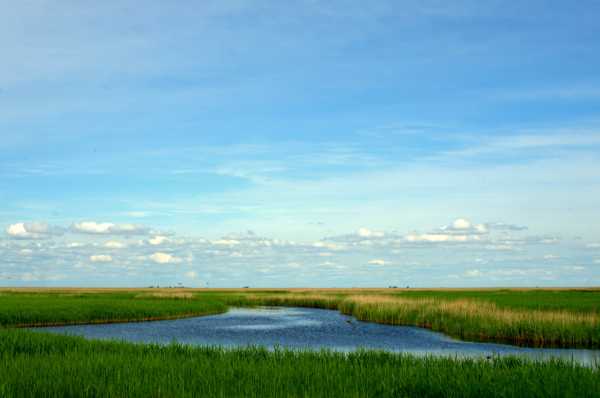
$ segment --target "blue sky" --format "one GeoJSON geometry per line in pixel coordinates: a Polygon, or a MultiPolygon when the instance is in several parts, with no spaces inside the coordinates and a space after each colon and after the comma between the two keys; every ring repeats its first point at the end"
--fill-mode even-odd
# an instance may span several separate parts
{"type": "Polygon", "coordinates": [[[104,2],[98,3],[33,1],[5,4],[0,19],[0,215],[0,285],[35,285],[136,286],[182,284],[193,286],[519,286],[598,285],[600,280],[600,109],[600,4],[596,1],[563,2],[435,1],[308,1],[104,2]]]}

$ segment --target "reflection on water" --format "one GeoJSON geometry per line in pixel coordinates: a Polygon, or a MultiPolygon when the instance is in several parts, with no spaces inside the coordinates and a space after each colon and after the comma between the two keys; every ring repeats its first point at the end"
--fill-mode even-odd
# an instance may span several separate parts
{"type": "Polygon", "coordinates": [[[233,309],[227,313],[218,315],[165,321],[95,325],[85,325],[43,328],[39,330],[78,335],[96,339],[117,339],[138,342],[167,343],[175,341],[186,344],[205,345],[236,346],[259,345],[271,348],[278,346],[288,348],[319,349],[325,348],[338,351],[350,351],[360,348],[377,349],[421,355],[435,355],[469,357],[485,357],[493,355],[519,355],[545,359],[555,357],[567,358],[584,364],[600,363],[600,350],[560,349],[536,349],[497,344],[464,342],[422,328],[384,325],[357,321],[355,318],[343,315],[336,311],[304,308],[259,308],[255,309],[233,309]]]}

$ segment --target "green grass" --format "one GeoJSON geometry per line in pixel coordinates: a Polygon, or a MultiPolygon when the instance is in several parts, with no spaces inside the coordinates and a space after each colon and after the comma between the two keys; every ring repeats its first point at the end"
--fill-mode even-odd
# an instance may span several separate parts
{"type": "Polygon", "coordinates": [[[113,342],[87,341],[81,338],[29,332],[24,330],[1,330],[0,335],[0,397],[7,397],[323,397],[593,397],[597,397],[600,390],[600,370],[560,361],[536,362],[513,358],[485,360],[461,360],[442,358],[417,358],[411,356],[368,351],[345,355],[331,352],[295,352],[283,350],[272,352],[257,348],[227,350],[205,347],[141,345],[113,342]]]}
{"type": "Polygon", "coordinates": [[[0,293],[0,326],[31,326],[88,323],[101,323],[165,319],[189,316],[197,316],[220,313],[227,311],[228,306],[219,300],[208,298],[197,299],[173,298],[159,298],[147,297],[138,292],[110,293],[0,293]]]}
{"type": "Polygon", "coordinates": [[[434,298],[451,300],[466,299],[491,302],[502,308],[512,309],[570,311],[584,313],[595,313],[600,314],[600,289],[590,290],[575,289],[571,290],[551,290],[533,289],[527,290],[499,289],[497,290],[489,290],[469,291],[465,290],[425,291],[414,291],[406,290],[396,294],[401,297],[412,298],[434,298]]]}

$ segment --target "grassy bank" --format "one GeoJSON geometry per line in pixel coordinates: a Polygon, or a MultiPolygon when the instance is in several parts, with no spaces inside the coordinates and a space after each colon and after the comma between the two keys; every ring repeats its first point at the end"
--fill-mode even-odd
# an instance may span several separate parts
{"type": "Polygon", "coordinates": [[[368,397],[414,396],[427,397],[509,397],[514,396],[543,397],[594,397],[600,389],[600,369],[587,368],[564,362],[533,362],[511,358],[484,360],[459,360],[439,358],[421,358],[376,352],[360,352],[347,355],[329,352],[314,353],[281,351],[273,352],[252,348],[227,351],[216,348],[197,348],[175,345],[168,346],[138,345],[123,343],[88,341],[80,338],[28,332],[24,330],[2,330],[0,334],[0,397],[72,397],[76,396],[129,397],[233,397],[318,396],[368,397]]]}
{"type": "Polygon", "coordinates": [[[15,326],[21,327],[28,326],[57,325],[88,323],[103,323],[137,321],[143,321],[215,314],[227,311],[227,305],[221,300],[206,297],[194,299],[194,294],[187,292],[156,292],[134,291],[93,293],[64,291],[59,292],[0,292],[0,326],[6,327],[15,326]]]}
{"type": "Polygon", "coordinates": [[[524,346],[543,347],[561,347],[600,348],[600,291],[581,291],[543,292],[541,298],[536,290],[529,291],[477,292],[406,292],[390,294],[384,291],[359,294],[348,292],[296,292],[283,294],[263,293],[240,295],[224,295],[219,298],[232,305],[255,305],[298,306],[335,309],[364,321],[398,325],[411,325],[428,328],[465,340],[498,342],[524,346]],[[569,297],[562,301],[562,297],[569,297]]]}

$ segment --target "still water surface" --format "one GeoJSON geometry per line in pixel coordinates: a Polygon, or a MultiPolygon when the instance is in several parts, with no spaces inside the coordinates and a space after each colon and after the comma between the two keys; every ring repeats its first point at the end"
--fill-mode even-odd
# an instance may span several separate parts
{"type": "Polygon", "coordinates": [[[544,349],[524,348],[498,344],[465,342],[425,329],[414,327],[384,325],[359,321],[336,311],[305,308],[279,308],[233,309],[226,313],[218,315],[173,320],[149,322],[51,327],[36,329],[65,334],[79,335],[93,339],[115,339],[135,342],[158,343],[169,343],[176,341],[180,343],[198,345],[216,345],[230,347],[257,345],[273,348],[277,346],[298,349],[327,349],[346,352],[362,348],[427,355],[471,357],[484,357],[492,355],[519,355],[543,359],[559,357],[586,364],[600,363],[600,350],[562,349],[544,349]]]}

